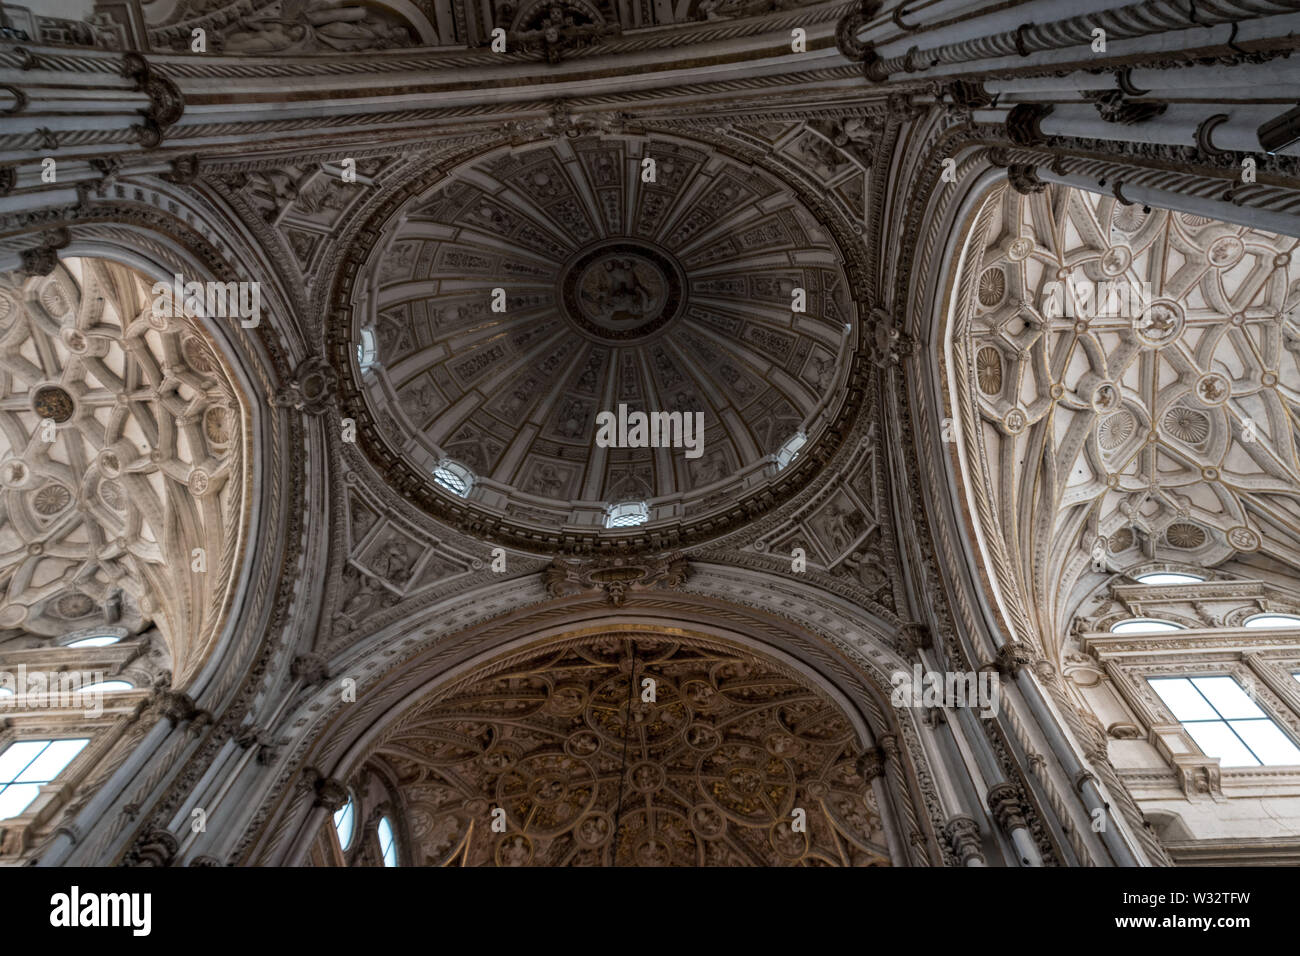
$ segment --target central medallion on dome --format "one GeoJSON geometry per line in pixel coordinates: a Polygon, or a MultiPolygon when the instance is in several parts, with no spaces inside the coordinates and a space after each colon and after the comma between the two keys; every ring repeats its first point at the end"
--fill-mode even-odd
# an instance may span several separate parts
{"type": "Polygon", "coordinates": [[[583,331],[598,338],[615,341],[628,341],[655,333],[680,314],[684,303],[682,270],[669,254],[644,242],[617,239],[604,241],[582,250],[561,272],[559,299],[567,316],[583,331]]]}

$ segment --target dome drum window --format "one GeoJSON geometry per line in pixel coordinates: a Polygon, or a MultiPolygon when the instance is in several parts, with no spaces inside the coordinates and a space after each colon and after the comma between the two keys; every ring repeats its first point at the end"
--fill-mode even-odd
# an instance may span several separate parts
{"type": "Polygon", "coordinates": [[[613,529],[620,528],[632,527],[644,524],[649,520],[649,508],[646,501],[629,501],[610,505],[606,513],[605,527],[613,529]]]}
{"type": "Polygon", "coordinates": [[[1177,572],[1150,572],[1135,577],[1136,581],[1142,584],[1154,586],[1161,586],[1200,583],[1206,581],[1203,576],[1177,572]]]}
{"type": "Polygon", "coordinates": [[[784,442],[776,454],[776,464],[777,470],[782,470],[792,463],[798,456],[801,450],[807,441],[807,437],[801,429],[784,442]]]}
{"type": "Polygon", "coordinates": [[[1300,628],[1300,616],[1287,614],[1265,613],[1247,618],[1243,623],[1243,627],[1257,629],[1279,629],[1300,628]]]}
{"type": "Polygon", "coordinates": [[[1113,634],[1144,634],[1176,631],[1185,629],[1183,625],[1164,620],[1147,618],[1130,618],[1115,623],[1110,629],[1113,634]]]}
{"type": "Polygon", "coordinates": [[[460,497],[467,497],[474,486],[475,476],[470,469],[456,461],[445,459],[437,465],[433,471],[434,480],[438,485],[460,497]]]}
{"type": "Polygon", "coordinates": [[[366,327],[360,330],[360,341],[357,346],[357,359],[359,369],[363,375],[370,371],[378,362],[378,341],[374,328],[366,327]]]}

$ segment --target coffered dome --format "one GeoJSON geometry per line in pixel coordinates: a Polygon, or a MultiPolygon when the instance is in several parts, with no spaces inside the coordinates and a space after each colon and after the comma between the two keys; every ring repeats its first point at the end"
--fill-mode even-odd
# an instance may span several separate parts
{"type": "Polygon", "coordinates": [[[344,378],[361,379],[363,419],[383,445],[366,449],[386,467],[400,459],[408,475],[432,489],[434,470],[450,459],[474,474],[467,505],[537,528],[603,529],[609,504],[632,500],[649,502],[649,527],[704,517],[778,480],[778,452],[803,432],[813,447],[842,402],[854,338],[854,308],[840,252],[829,231],[791,187],[771,174],[697,143],[632,134],[555,140],[487,154],[452,171],[389,218],[352,294],[352,329],[344,378]],[[623,412],[703,414],[700,447],[603,447],[597,440],[601,411],[618,415],[623,412]]]}

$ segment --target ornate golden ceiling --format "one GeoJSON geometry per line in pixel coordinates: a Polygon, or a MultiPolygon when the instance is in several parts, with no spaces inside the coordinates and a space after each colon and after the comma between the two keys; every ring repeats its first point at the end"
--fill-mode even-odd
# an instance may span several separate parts
{"type": "Polygon", "coordinates": [[[222,618],[242,552],[247,491],[245,406],[239,389],[194,319],[155,311],[150,282],[130,268],[99,259],[64,259],[49,277],[0,276],[0,578],[4,588],[0,625],[51,638],[96,625],[135,634],[154,622],[168,642],[178,685],[200,664],[222,618]]]}
{"type": "Polygon", "coordinates": [[[1026,197],[999,186],[978,211],[966,246],[949,328],[950,380],[961,419],[961,446],[984,545],[1004,598],[1030,633],[1065,633],[1076,581],[1094,568],[1117,572],[1156,558],[1208,568],[1235,556],[1264,552],[1300,570],[1300,460],[1295,446],[1300,401],[1300,330],[1293,314],[1300,297],[1296,240],[1187,214],[1121,204],[1113,199],[1055,186],[1026,197]],[[1139,302],[1110,296],[1105,284],[1117,281],[1142,292],[1139,302]],[[1065,282],[1091,290],[1065,309],[1065,282]]]}
{"type": "Polygon", "coordinates": [[[801,428],[815,444],[847,375],[855,311],[836,243],[794,192],[768,173],[690,141],[625,134],[553,139],[523,149],[498,151],[459,168],[407,205],[388,223],[354,295],[354,336],[375,329],[379,367],[360,377],[368,412],[388,446],[425,477],[443,457],[463,462],[478,476],[477,503],[519,521],[548,528],[593,524],[610,501],[651,499],[651,518],[693,518],[730,505],[773,474],[771,456],[801,428]],[[632,411],[703,413],[704,439],[700,457],[688,457],[682,448],[609,449],[596,445],[596,415],[622,406],[632,411]],[[505,312],[492,310],[496,289],[502,290],[505,312]]]}
{"type": "Polygon", "coordinates": [[[421,703],[384,736],[374,751],[376,764],[395,775],[416,849],[411,859],[425,865],[810,865],[888,865],[889,858],[873,789],[864,783],[855,765],[861,749],[848,718],[827,695],[787,668],[751,651],[686,634],[614,630],[550,642],[488,663],[421,703]],[[504,831],[491,825],[497,808],[504,810],[504,831]]]}

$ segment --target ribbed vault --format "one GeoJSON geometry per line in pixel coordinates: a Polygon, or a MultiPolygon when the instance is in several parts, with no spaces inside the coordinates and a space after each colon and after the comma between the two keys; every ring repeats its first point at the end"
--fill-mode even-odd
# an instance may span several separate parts
{"type": "Polygon", "coordinates": [[[1293,314],[1300,296],[1298,240],[1191,215],[1137,206],[1068,188],[1053,186],[1027,196],[999,186],[979,209],[966,245],[949,327],[950,388],[960,419],[965,479],[988,559],[1008,610],[1027,634],[1064,635],[1079,581],[1156,560],[1203,567],[1259,552],[1300,570],[1300,465],[1295,444],[1300,403],[1300,330],[1293,314]],[[1111,297],[1108,283],[1117,283],[1124,292],[1111,297]]]}
{"type": "Polygon", "coordinates": [[[50,638],[98,625],[136,634],[155,623],[170,647],[175,682],[179,685],[199,666],[217,634],[242,556],[247,503],[245,398],[196,319],[155,310],[150,281],[133,269],[102,259],[63,259],[50,277],[0,276],[0,581],[0,627],[50,638]]]}
{"type": "Polygon", "coordinates": [[[435,865],[888,865],[889,856],[873,789],[864,787],[856,762],[862,751],[850,721],[831,697],[787,666],[744,649],[694,635],[613,629],[562,638],[496,659],[433,694],[401,719],[376,748],[373,757],[396,776],[418,862],[435,865]],[[493,831],[493,810],[504,809],[505,831],[493,831]]]}

